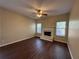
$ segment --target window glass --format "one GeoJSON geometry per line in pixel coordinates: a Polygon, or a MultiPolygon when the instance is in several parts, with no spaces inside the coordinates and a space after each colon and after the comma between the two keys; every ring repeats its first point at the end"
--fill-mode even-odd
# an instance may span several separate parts
{"type": "Polygon", "coordinates": [[[59,36],[65,36],[65,34],[66,22],[65,21],[63,22],[57,22],[56,25],[56,35],[59,36]]]}
{"type": "Polygon", "coordinates": [[[42,24],[41,23],[37,23],[37,33],[41,33],[42,31],[41,32],[42,28],[42,24]]]}
{"type": "Polygon", "coordinates": [[[66,22],[57,22],[57,23],[56,26],[57,24],[56,28],[66,28],[66,22]]]}

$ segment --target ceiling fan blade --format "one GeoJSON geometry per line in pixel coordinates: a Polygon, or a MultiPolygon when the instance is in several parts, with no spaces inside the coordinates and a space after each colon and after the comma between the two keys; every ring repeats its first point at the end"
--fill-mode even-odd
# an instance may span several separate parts
{"type": "Polygon", "coordinates": [[[49,14],[43,14],[41,15],[47,16],[49,14]]]}

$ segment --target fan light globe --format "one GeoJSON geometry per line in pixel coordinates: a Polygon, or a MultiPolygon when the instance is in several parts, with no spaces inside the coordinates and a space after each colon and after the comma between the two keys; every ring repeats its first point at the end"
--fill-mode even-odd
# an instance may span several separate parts
{"type": "Polygon", "coordinates": [[[42,17],[42,14],[37,14],[37,17],[42,17]]]}

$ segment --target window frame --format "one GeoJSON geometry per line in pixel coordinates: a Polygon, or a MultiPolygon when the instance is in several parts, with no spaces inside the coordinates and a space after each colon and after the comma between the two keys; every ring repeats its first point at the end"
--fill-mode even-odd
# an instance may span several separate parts
{"type": "Polygon", "coordinates": [[[42,32],[42,23],[36,23],[36,33],[41,34],[42,32]],[[37,26],[37,24],[41,24],[41,33],[38,33],[37,26]]]}
{"type": "Polygon", "coordinates": [[[65,21],[57,21],[56,24],[55,35],[58,37],[65,37],[66,35],[66,34],[67,22],[65,21]],[[66,28],[57,28],[57,22],[66,22],[65,27],[66,28]],[[64,29],[65,31],[65,35],[61,35],[63,36],[60,35],[58,35],[56,34],[57,30],[57,29],[64,29]]]}

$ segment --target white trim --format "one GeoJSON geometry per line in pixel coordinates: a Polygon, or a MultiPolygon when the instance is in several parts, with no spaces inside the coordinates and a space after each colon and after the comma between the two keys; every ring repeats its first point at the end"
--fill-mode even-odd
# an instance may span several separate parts
{"type": "Polygon", "coordinates": [[[29,39],[33,37],[35,36],[32,36],[32,37],[26,38],[19,40],[12,42],[7,43],[0,45],[0,47],[6,46],[12,44],[25,40],[29,39]]]}
{"type": "Polygon", "coordinates": [[[68,44],[68,48],[71,56],[71,59],[74,59],[72,55],[71,49],[70,48],[68,44]]]}

